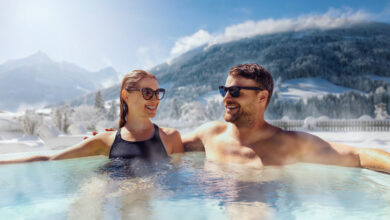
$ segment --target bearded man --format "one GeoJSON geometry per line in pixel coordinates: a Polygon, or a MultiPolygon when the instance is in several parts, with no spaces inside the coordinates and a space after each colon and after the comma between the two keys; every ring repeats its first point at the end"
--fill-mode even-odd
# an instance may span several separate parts
{"type": "Polygon", "coordinates": [[[184,136],[183,141],[185,151],[204,150],[206,154],[206,158],[213,161],[243,164],[252,167],[261,167],[269,165],[286,165],[301,162],[364,168],[390,173],[390,153],[377,149],[365,149],[334,143],[327,142],[309,133],[283,130],[268,123],[264,119],[264,114],[270,101],[273,89],[273,79],[269,72],[257,64],[243,64],[233,67],[230,71],[224,86],[219,87],[225,108],[224,118],[226,122],[210,122],[201,126],[193,132],[184,136]]]}

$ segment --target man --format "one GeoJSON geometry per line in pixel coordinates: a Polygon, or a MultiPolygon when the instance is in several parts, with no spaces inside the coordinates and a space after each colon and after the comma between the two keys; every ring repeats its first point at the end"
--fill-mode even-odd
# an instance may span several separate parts
{"type": "Polygon", "coordinates": [[[183,143],[186,151],[197,150],[205,150],[206,158],[213,161],[243,164],[254,167],[261,167],[269,165],[284,165],[302,162],[365,168],[390,173],[390,154],[385,151],[377,149],[360,149],[345,145],[327,142],[313,135],[304,132],[286,131],[271,125],[264,120],[264,114],[267,106],[270,101],[273,89],[273,80],[271,74],[257,64],[243,64],[232,68],[224,86],[219,86],[225,108],[224,122],[210,122],[203,125],[191,133],[183,137],[183,143]]]}

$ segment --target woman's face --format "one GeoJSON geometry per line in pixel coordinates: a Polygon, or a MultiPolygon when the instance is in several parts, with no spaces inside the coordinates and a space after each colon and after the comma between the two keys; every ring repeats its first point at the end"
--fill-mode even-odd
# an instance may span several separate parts
{"type": "Polygon", "coordinates": [[[148,100],[145,100],[141,91],[138,91],[141,89],[145,88],[149,88],[155,91],[158,89],[158,83],[156,79],[150,78],[144,78],[138,82],[138,84],[135,88],[135,89],[139,89],[136,91],[126,91],[125,96],[127,97],[123,97],[129,108],[130,114],[132,116],[147,118],[154,117],[156,114],[158,106],[160,102],[160,100],[158,100],[154,94],[152,98],[148,100]]]}

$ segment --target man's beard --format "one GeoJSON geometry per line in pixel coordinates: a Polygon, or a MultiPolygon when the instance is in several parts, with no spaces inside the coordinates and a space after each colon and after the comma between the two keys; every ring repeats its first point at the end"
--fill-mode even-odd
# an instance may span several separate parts
{"type": "Polygon", "coordinates": [[[254,114],[250,111],[246,109],[243,109],[240,105],[240,107],[239,111],[236,112],[232,114],[233,113],[227,113],[225,110],[224,118],[226,122],[230,122],[234,124],[238,127],[244,127],[252,126],[254,122],[254,114]]]}

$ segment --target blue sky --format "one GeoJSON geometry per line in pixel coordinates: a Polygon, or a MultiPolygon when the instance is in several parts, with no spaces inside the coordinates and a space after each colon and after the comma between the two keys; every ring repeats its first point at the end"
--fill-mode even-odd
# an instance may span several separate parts
{"type": "Polygon", "coordinates": [[[341,24],[357,20],[370,20],[390,23],[390,0],[360,1],[356,0],[344,1],[335,0],[319,1],[306,0],[300,1],[281,0],[265,1],[244,1],[232,0],[228,1],[212,0],[137,0],[129,1],[87,0],[83,1],[71,0],[66,1],[46,0],[19,0],[12,1],[0,0],[0,65],[8,60],[26,57],[40,50],[47,54],[55,61],[68,61],[92,71],[98,70],[107,66],[112,66],[120,72],[127,72],[133,69],[148,68],[168,60],[192,48],[204,43],[209,44],[224,42],[258,34],[265,34],[288,29],[299,30],[306,25],[322,26],[324,22],[312,22],[324,19],[328,25],[339,22],[341,24]]]}

